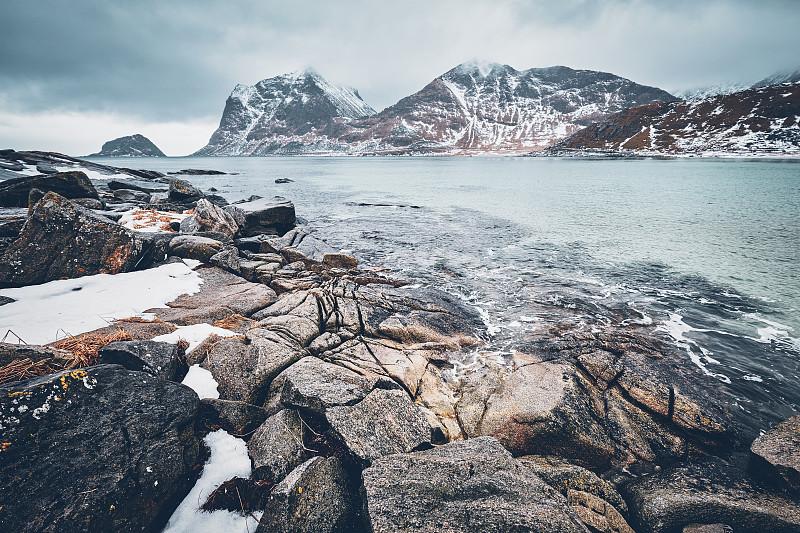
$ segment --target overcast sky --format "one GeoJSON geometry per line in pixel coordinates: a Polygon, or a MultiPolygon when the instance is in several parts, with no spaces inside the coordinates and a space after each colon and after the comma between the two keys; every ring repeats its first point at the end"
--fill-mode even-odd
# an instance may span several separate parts
{"type": "Polygon", "coordinates": [[[457,64],[473,58],[508,64],[518,69],[559,65],[605,71],[672,92],[727,82],[754,82],[775,72],[800,68],[800,1],[796,0],[447,0],[407,0],[392,2],[357,0],[223,1],[191,0],[1,0],[0,17],[0,148],[55,150],[78,156],[97,151],[105,140],[141,132],[169,155],[185,155],[202,147],[218,124],[226,98],[237,83],[253,84],[262,79],[312,66],[332,81],[355,87],[369,104],[379,110],[416,91],[457,64]]]}

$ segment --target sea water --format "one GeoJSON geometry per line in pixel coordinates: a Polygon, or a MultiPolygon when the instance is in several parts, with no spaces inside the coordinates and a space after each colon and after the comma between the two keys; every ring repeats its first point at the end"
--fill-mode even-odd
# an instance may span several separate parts
{"type": "Polygon", "coordinates": [[[334,247],[354,254],[362,264],[386,266],[412,281],[440,288],[459,296],[480,311],[487,325],[487,350],[503,355],[524,346],[524,340],[553,315],[567,313],[595,331],[605,326],[652,325],[693,363],[732,392],[732,407],[746,412],[761,429],[800,411],[800,171],[800,161],[704,159],[585,160],[581,159],[469,157],[287,157],[283,158],[147,158],[131,160],[104,159],[97,162],[169,172],[187,168],[216,169],[236,175],[184,177],[205,190],[213,187],[230,201],[255,196],[282,195],[292,200],[308,227],[334,247]],[[291,183],[275,184],[277,178],[290,178],[291,183]]]}

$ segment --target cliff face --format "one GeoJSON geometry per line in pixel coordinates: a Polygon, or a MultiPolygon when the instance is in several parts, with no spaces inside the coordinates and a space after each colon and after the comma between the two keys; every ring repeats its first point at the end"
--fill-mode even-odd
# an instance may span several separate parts
{"type": "Polygon", "coordinates": [[[776,85],[753,88],[726,95],[719,95],[699,100],[661,103],[635,107],[616,114],[603,121],[592,125],[553,146],[548,152],[554,154],[578,150],[606,150],[627,152],[677,154],[753,154],[800,153],[800,83],[785,83],[776,85]]]}
{"type": "Polygon", "coordinates": [[[93,154],[88,157],[165,157],[165,154],[153,143],[147,138],[140,134],[136,134],[119,138],[104,143],[100,152],[93,154]]]}
{"type": "Polygon", "coordinates": [[[227,100],[220,124],[205,147],[194,155],[255,155],[284,154],[323,151],[339,151],[348,149],[337,140],[345,132],[350,121],[374,114],[374,110],[364,102],[355,90],[332,84],[314,71],[309,70],[305,72],[285,75],[263,80],[254,86],[238,85],[227,100]]]}
{"type": "Polygon", "coordinates": [[[321,152],[388,153],[432,152],[437,153],[512,152],[539,150],[577,131],[590,123],[629,107],[647,103],[674,100],[673,96],[659,89],[643,86],[612,74],[559,67],[518,71],[507,65],[470,63],[460,65],[435,79],[421,90],[377,114],[360,97],[356,91],[334,85],[314,72],[270,78],[252,87],[238,86],[228,99],[219,128],[198,155],[254,155],[321,152]]]}

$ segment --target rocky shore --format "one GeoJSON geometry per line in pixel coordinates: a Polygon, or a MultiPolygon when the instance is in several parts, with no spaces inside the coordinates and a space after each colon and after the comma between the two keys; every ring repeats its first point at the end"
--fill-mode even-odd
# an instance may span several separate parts
{"type": "MultiPolygon", "coordinates": [[[[479,353],[486,329],[478,313],[450,294],[407,283],[381,268],[364,266],[297,224],[294,207],[288,199],[253,197],[233,204],[173,177],[145,171],[90,167],[64,155],[1,151],[0,212],[0,288],[13,288],[107,274],[116,275],[177,265],[197,280],[198,287],[161,307],[44,345],[29,345],[0,323],[0,506],[0,524],[10,531],[181,531],[179,505],[202,519],[225,511],[263,532],[408,531],[790,532],[800,530],[800,417],[792,418],[760,436],[750,434],[722,390],[645,326],[578,331],[559,318],[505,360],[463,367],[466,356],[479,353]],[[197,501],[189,501],[197,479],[209,475],[224,431],[247,451],[246,467],[197,501]],[[75,169],[12,178],[8,173],[24,167],[60,170],[67,160],[75,169]],[[92,182],[85,170],[115,174],[115,179],[92,182]]],[[[0,294],[0,306],[17,305],[13,297],[0,294]]]]}

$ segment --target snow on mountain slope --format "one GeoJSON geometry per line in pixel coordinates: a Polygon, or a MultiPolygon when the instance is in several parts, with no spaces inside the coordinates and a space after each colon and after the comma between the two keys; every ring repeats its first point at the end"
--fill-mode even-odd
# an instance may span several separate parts
{"type": "Polygon", "coordinates": [[[579,130],[588,124],[625,108],[646,103],[674,100],[673,96],[659,89],[642,86],[613,74],[562,67],[555,67],[518,71],[507,65],[468,62],[458,66],[434,80],[420,91],[375,115],[351,123],[353,131],[342,139],[359,151],[426,151],[456,153],[465,152],[515,152],[541,149],[579,130]]]}
{"type": "Polygon", "coordinates": [[[347,148],[335,140],[344,131],[349,121],[375,114],[374,110],[362,100],[356,90],[331,83],[312,69],[301,72],[279,76],[258,82],[255,86],[237,85],[227,100],[220,124],[205,147],[194,155],[261,155],[277,153],[293,153],[320,150],[342,150],[347,148]]]}
{"type": "Polygon", "coordinates": [[[473,61],[458,66],[434,80],[421,90],[377,114],[353,90],[334,85],[312,71],[267,79],[253,86],[237,86],[227,101],[220,125],[209,141],[196,155],[251,155],[342,152],[357,153],[510,153],[542,149],[595,121],[626,108],[646,103],[674,100],[673,96],[657,88],[643,86],[612,74],[558,67],[518,71],[507,65],[478,63],[473,61]]]}
{"type": "Polygon", "coordinates": [[[730,94],[750,88],[750,85],[746,84],[731,82],[724,83],[718,84],[712,86],[704,87],[681,91],[676,94],[680,99],[696,101],[715,96],[730,94]]]}
{"type": "Polygon", "coordinates": [[[654,154],[729,155],[800,154],[800,83],[787,83],[745,90],[728,95],[720,95],[696,101],[684,101],[645,105],[625,110],[589,127],[558,143],[544,153],[553,155],[591,151],[611,151],[621,153],[654,154]]]}

